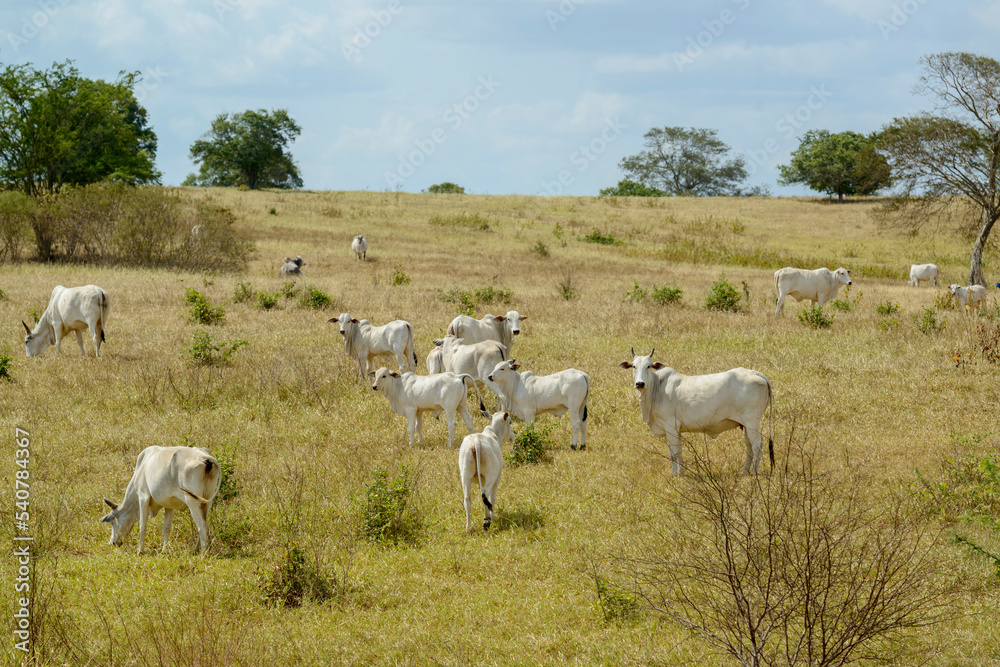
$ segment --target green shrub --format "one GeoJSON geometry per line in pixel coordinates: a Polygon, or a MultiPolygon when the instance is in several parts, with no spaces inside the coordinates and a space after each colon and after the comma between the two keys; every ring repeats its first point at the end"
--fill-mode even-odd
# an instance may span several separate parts
{"type": "Polygon", "coordinates": [[[937,311],[932,308],[924,308],[921,315],[919,317],[915,315],[914,318],[916,324],[921,333],[928,335],[939,332],[944,329],[946,323],[943,319],[939,322],[937,318],[937,311]]]}
{"type": "Polygon", "coordinates": [[[390,479],[387,470],[382,468],[375,471],[372,481],[366,486],[360,509],[361,519],[361,533],[370,540],[397,545],[401,542],[406,543],[415,543],[419,538],[423,527],[421,518],[412,501],[417,480],[406,466],[402,466],[399,473],[390,479]]]}
{"type": "Polygon", "coordinates": [[[277,307],[282,294],[281,292],[269,293],[263,290],[256,293],[254,307],[259,310],[271,310],[277,307]]]}
{"type": "Polygon", "coordinates": [[[541,241],[537,241],[534,246],[531,247],[531,252],[545,258],[550,256],[550,252],[548,247],[545,243],[541,241]]]}
{"type": "Polygon", "coordinates": [[[571,271],[567,270],[564,274],[563,278],[557,285],[558,292],[563,299],[569,301],[579,297],[579,293],[573,286],[573,276],[571,271]]]}
{"type": "Polygon", "coordinates": [[[426,192],[436,194],[465,194],[464,187],[458,185],[450,182],[443,182],[443,183],[431,185],[427,188],[426,192]]]}
{"type": "Polygon", "coordinates": [[[233,449],[230,446],[224,445],[217,448],[212,452],[219,464],[221,475],[220,486],[215,498],[218,501],[224,501],[232,499],[239,495],[240,489],[239,480],[235,477],[236,467],[235,463],[236,455],[233,449]]]}
{"type": "Polygon", "coordinates": [[[196,323],[206,325],[210,325],[223,322],[225,319],[225,309],[221,306],[212,306],[206,297],[196,290],[192,288],[187,288],[185,299],[185,303],[190,306],[189,312],[191,320],[196,323]]]}
{"type": "Polygon", "coordinates": [[[283,283],[279,290],[279,295],[287,299],[293,299],[298,295],[299,289],[295,281],[288,281],[283,283]]]}
{"type": "Polygon", "coordinates": [[[958,302],[954,295],[949,291],[945,290],[945,291],[936,293],[933,308],[936,310],[958,310],[958,302]]]}
{"type": "Polygon", "coordinates": [[[624,294],[623,302],[641,302],[647,297],[647,291],[639,285],[637,281],[633,281],[633,287],[624,294]]]}
{"type": "Polygon", "coordinates": [[[275,207],[271,207],[268,212],[270,214],[268,215],[276,216],[277,214],[276,208],[275,207]]]}
{"type": "Polygon", "coordinates": [[[336,578],[324,575],[316,561],[308,557],[304,549],[300,548],[295,541],[288,541],[282,559],[273,566],[261,583],[263,602],[269,606],[292,607],[300,607],[305,600],[322,602],[334,596],[337,590],[336,578]]]}
{"type": "Polygon", "coordinates": [[[666,305],[678,302],[682,299],[683,291],[677,287],[671,287],[665,283],[661,285],[653,287],[650,293],[651,300],[660,305],[666,305]]]}
{"type": "Polygon", "coordinates": [[[899,304],[888,300],[875,306],[875,310],[878,315],[885,316],[887,317],[892,315],[899,314],[901,311],[899,304]]]}
{"type": "Polygon", "coordinates": [[[27,312],[28,316],[32,318],[33,323],[37,324],[40,319],[41,315],[41,311],[39,307],[28,307],[27,312]]]}
{"type": "Polygon", "coordinates": [[[36,204],[35,199],[18,191],[0,192],[0,261],[11,261],[16,262],[20,260],[24,249],[30,245],[33,214],[36,204]]]}
{"type": "Polygon", "coordinates": [[[199,331],[192,335],[192,343],[186,350],[191,362],[197,365],[209,366],[227,364],[230,358],[240,347],[248,345],[248,341],[240,339],[229,341],[214,341],[207,331],[199,331]]]}
{"type": "Polygon", "coordinates": [[[640,608],[635,595],[611,584],[605,579],[598,575],[595,579],[597,591],[597,607],[605,624],[621,624],[635,619],[639,614],[640,608]]]}
{"type": "Polygon", "coordinates": [[[302,306],[310,308],[314,310],[320,310],[332,304],[332,297],[322,290],[311,285],[306,285],[299,300],[302,306]]]}
{"type": "Polygon", "coordinates": [[[722,275],[719,280],[714,282],[704,304],[706,309],[711,310],[734,312],[739,312],[741,309],[741,295],[733,285],[722,275]]]}
{"type": "Polygon", "coordinates": [[[829,302],[829,306],[834,310],[841,312],[851,312],[853,308],[852,304],[846,300],[836,299],[829,302]]]}
{"type": "Polygon", "coordinates": [[[0,380],[4,380],[9,382],[13,382],[13,377],[11,373],[13,362],[13,357],[10,348],[6,345],[2,348],[0,348],[0,380]]]}
{"type": "Polygon", "coordinates": [[[603,245],[608,245],[621,244],[621,242],[616,240],[611,234],[604,234],[598,230],[595,229],[589,234],[583,237],[582,241],[603,245]]]}
{"type": "Polygon", "coordinates": [[[411,284],[411,278],[404,272],[401,264],[397,264],[394,268],[390,283],[394,286],[399,286],[411,284]]]}
{"type": "Polygon", "coordinates": [[[600,196],[623,196],[646,197],[661,197],[665,195],[664,191],[658,189],[629,179],[623,179],[615,186],[599,190],[600,196]]]}
{"type": "Polygon", "coordinates": [[[504,305],[509,305],[513,297],[513,290],[505,288],[500,288],[489,285],[470,292],[457,288],[453,288],[447,291],[438,288],[438,296],[443,302],[457,304],[461,306],[460,313],[475,316],[476,306],[486,306],[498,303],[504,305]]]}
{"type": "Polygon", "coordinates": [[[537,421],[524,427],[515,437],[510,454],[504,456],[506,462],[512,466],[530,465],[549,461],[551,458],[547,450],[555,444],[549,435],[555,424],[544,427],[539,427],[537,421]]]}
{"type": "Polygon", "coordinates": [[[255,295],[251,282],[240,282],[236,285],[232,299],[233,303],[241,303],[253,300],[255,295]]]}
{"type": "Polygon", "coordinates": [[[821,306],[815,304],[800,311],[797,316],[800,322],[807,326],[817,329],[824,328],[829,328],[833,323],[834,319],[833,315],[826,315],[821,306]]]}

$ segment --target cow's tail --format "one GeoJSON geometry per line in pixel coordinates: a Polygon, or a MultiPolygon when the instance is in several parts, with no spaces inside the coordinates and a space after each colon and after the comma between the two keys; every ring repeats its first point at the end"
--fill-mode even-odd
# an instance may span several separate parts
{"type": "MultiPolygon", "coordinates": [[[[480,484],[481,497],[484,505],[488,512],[492,512],[493,508],[492,504],[489,500],[485,492],[482,473],[481,470],[479,452],[475,443],[472,448],[473,457],[475,461],[477,477],[480,484]]],[[[484,522],[484,529],[488,529],[490,524],[490,520],[488,517],[484,522]]]]}
{"type": "Polygon", "coordinates": [[[408,344],[411,355],[413,360],[414,366],[414,372],[419,364],[418,359],[415,350],[414,338],[412,325],[407,322],[408,338],[408,344]]]}
{"type": "Polygon", "coordinates": [[[768,443],[769,447],[769,458],[772,471],[774,466],[773,428],[773,393],[771,384],[768,378],[762,375],[767,383],[769,404],[770,408],[769,417],[769,439],[768,443]]]}
{"type": "Polygon", "coordinates": [[[187,495],[201,503],[206,505],[211,500],[203,498],[182,486],[178,487],[187,495]]]}
{"type": "Polygon", "coordinates": [[[474,378],[470,375],[466,373],[458,375],[462,380],[464,385],[468,386],[466,383],[466,378],[472,381],[471,384],[475,390],[479,399],[479,408],[482,415],[488,419],[492,419],[492,415],[486,411],[483,399],[474,378]]]}
{"type": "Polygon", "coordinates": [[[108,308],[108,301],[107,296],[103,289],[99,288],[100,296],[99,294],[101,311],[100,323],[101,327],[101,341],[102,343],[106,342],[104,332],[106,315],[108,308]]]}

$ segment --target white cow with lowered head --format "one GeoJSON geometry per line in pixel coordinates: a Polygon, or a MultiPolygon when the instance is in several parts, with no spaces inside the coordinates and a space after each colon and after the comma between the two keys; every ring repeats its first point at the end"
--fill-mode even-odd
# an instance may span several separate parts
{"type": "Polygon", "coordinates": [[[49,345],[54,345],[59,355],[62,338],[74,331],[82,355],[86,355],[81,331],[89,329],[95,348],[95,356],[99,356],[101,344],[105,341],[104,328],[110,305],[109,297],[103,289],[95,285],[67,288],[60,285],[54,288],[47,307],[33,330],[22,321],[26,334],[25,342],[27,358],[42,354],[49,345]]]}
{"type": "Polygon", "coordinates": [[[142,552],[148,519],[164,508],[163,535],[163,551],[167,548],[174,510],[188,508],[198,529],[200,552],[203,556],[208,545],[207,515],[221,482],[221,470],[218,462],[205,448],[149,446],[139,454],[133,475],[126,489],[124,498],[120,504],[104,499],[112,511],[102,518],[100,522],[112,524],[111,545],[122,546],[138,519],[139,525],[138,553],[142,552]]]}
{"type": "Polygon", "coordinates": [[[781,315],[786,296],[791,296],[799,301],[809,300],[813,303],[817,303],[821,307],[826,303],[835,299],[839,290],[842,285],[852,286],[851,271],[842,267],[834,271],[824,268],[813,270],[786,267],[774,272],[774,283],[778,296],[775,314],[781,315]]]}
{"type": "MultiPolygon", "coordinates": [[[[642,420],[648,425],[654,436],[661,436],[667,439],[674,474],[682,473],[681,433],[703,433],[713,438],[728,430],[739,427],[743,428],[746,442],[746,460],[743,473],[757,472],[762,446],[760,423],[769,404],[773,420],[772,388],[769,380],[760,372],[743,368],[707,375],[685,376],[658,362],[650,362],[655,349],[645,356],[633,355],[633,360],[620,362],[619,367],[633,370],[633,381],[640,403],[642,420]]],[[[769,453],[772,467],[774,462],[773,443],[769,421],[769,453]]]]}
{"type": "Polygon", "coordinates": [[[471,491],[473,480],[478,480],[485,513],[483,524],[484,530],[488,530],[494,517],[494,506],[503,466],[502,442],[511,440],[511,421],[509,413],[496,412],[491,418],[491,423],[481,433],[468,435],[462,441],[459,454],[459,468],[463,490],[466,519],[466,531],[471,534],[474,530],[471,520],[471,491]]]}

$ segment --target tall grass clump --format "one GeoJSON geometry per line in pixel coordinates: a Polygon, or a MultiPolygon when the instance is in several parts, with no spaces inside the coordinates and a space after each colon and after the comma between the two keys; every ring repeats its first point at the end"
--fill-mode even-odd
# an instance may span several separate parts
{"type": "Polygon", "coordinates": [[[417,477],[407,466],[401,466],[400,471],[390,479],[388,470],[381,468],[376,470],[371,480],[365,487],[359,508],[361,534],[368,539],[377,542],[395,545],[402,543],[413,544],[418,541],[423,529],[423,522],[415,502],[415,491],[417,484],[417,477]]]}

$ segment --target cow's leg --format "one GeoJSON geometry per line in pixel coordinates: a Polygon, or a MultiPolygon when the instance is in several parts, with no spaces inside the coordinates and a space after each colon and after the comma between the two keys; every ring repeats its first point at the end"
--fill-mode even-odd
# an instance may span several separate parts
{"type": "Polygon", "coordinates": [[[474,433],[474,423],[467,405],[467,401],[463,398],[458,407],[459,414],[462,418],[470,434],[474,433]]]}
{"type": "Polygon", "coordinates": [[[498,471],[492,480],[487,480],[488,491],[484,490],[490,501],[490,508],[485,508],[484,525],[484,530],[488,530],[495,517],[496,503],[497,493],[500,480],[500,472],[498,471]]]}
{"type": "Polygon", "coordinates": [[[399,365],[400,373],[411,372],[407,361],[406,354],[406,348],[405,343],[401,350],[395,350],[394,353],[396,357],[397,361],[399,365]]]}
{"type": "Polygon", "coordinates": [[[137,554],[141,554],[143,549],[146,530],[150,511],[149,508],[149,497],[139,493],[139,530],[137,554]]]}
{"type": "MultiPolygon", "coordinates": [[[[582,451],[586,449],[586,438],[587,422],[586,418],[582,418],[580,422],[580,450],[582,451]]],[[[586,410],[586,406],[584,409],[586,410]]]]}
{"type": "Polygon", "coordinates": [[[672,434],[668,433],[667,436],[668,447],[672,464],[672,474],[679,475],[683,473],[682,454],[682,442],[679,433],[672,434]]]}
{"type": "Polygon", "coordinates": [[[409,443],[412,448],[414,445],[414,436],[415,432],[419,434],[419,440],[422,445],[423,443],[422,428],[422,422],[415,409],[408,409],[406,412],[408,423],[408,427],[409,443]]]}
{"type": "Polygon", "coordinates": [[[77,341],[81,352],[81,356],[86,356],[85,349],[83,341],[82,330],[76,330],[75,332],[77,341]]]}
{"type": "Polygon", "coordinates": [[[473,528],[471,521],[471,492],[472,478],[475,474],[474,463],[471,458],[469,449],[460,453],[460,468],[464,499],[464,505],[466,517],[466,532],[472,534],[473,528]]]}
{"type": "Polygon", "coordinates": [[[207,510],[208,506],[192,498],[186,497],[184,501],[188,507],[198,530],[199,540],[199,554],[203,556],[208,546],[207,510]]]}
{"type": "Polygon", "coordinates": [[[576,451],[577,447],[578,437],[580,433],[582,421],[581,417],[582,411],[580,411],[575,413],[571,411],[571,426],[572,434],[571,449],[576,451]]]}
{"type": "Polygon", "coordinates": [[[162,532],[163,534],[163,544],[161,553],[165,554],[167,551],[169,537],[173,515],[173,509],[165,508],[164,512],[162,532]]]}
{"type": "Polygon", "coordinates": [[[748,474],[752,466],[753,473],[757,475],[762,449],[762,435],[759,429],[746,427],[744,433],[747,451],[747,457],[743,473],[748,474]]]}
{"type": "Polygon", "coordinates": [[[445,413],[448,430],[448,434],[447,447],[450,449],[453,445],[454,434],[457,420],[456,417],[456,412],[454,407],[449,408],[445,407],[445,413]]]}
{"type": "Polygon", "coordinates": [[[58,325],[53,327],[54,331],[54,345],[57,355],[61,354],[61,343],[62,337],[61,326],[58,325]]]}
{"type": "Polygon", "coordinates": [[[777,301],[775,313],[776,316],[780,316],[782,312],[783,307],[787,294],[779,292],[779,296],[777,301]]]}

